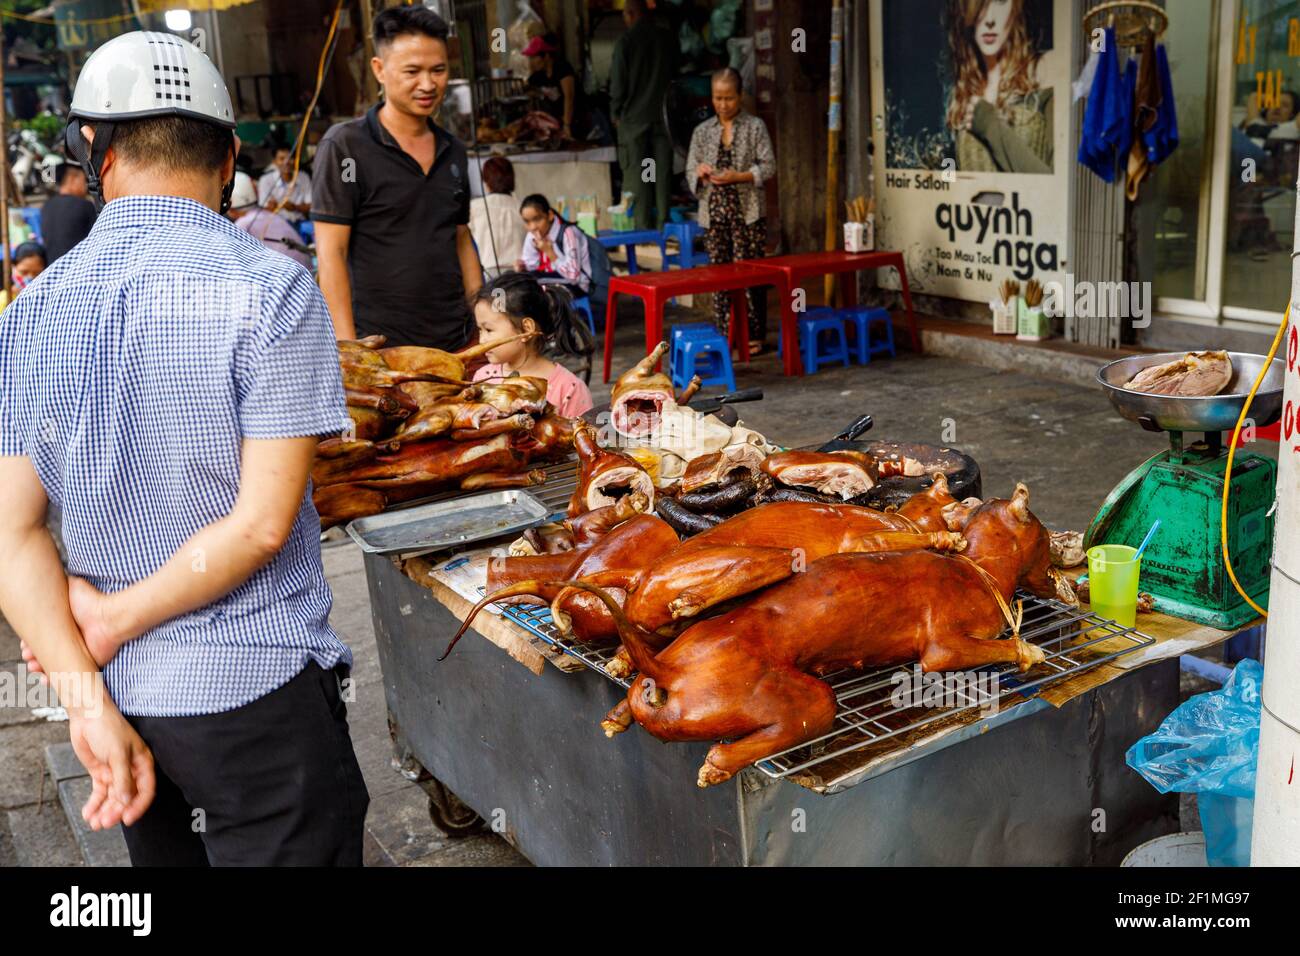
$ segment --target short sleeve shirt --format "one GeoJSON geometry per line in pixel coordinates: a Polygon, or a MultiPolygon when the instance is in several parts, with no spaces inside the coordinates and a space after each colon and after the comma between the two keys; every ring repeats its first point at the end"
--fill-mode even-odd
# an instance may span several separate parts
{"type": "MultiPolygon", "coordinates": [[[[349,425],[329,311],[310,274],[196,201],[168,196],[133,196],[110,201],[85,240],[41,274],[0,317],[0,455],[27,455],[51,501],[61,509],[68,572],[111,594],[152,575],[198,530],[230,514],[240,488],[241,440],[336,435],[349,425]]],[[[173,618],[126,644],[104,670],[108,692],[124,714],[143,716],[181,716],[216,713],[244,705],[283,685],[313,660],[325,669],[352,658],[328,624],[331,597],[320,560],[319,521],[308,487],[284,548],[245,582],[210,606],[173,618]]],[[[190,564],[200,571],[206,556],[194,553],[190,564]]]]}
{"type": "Polygon", "coordinates": [[[349,265],[357,336],[384,334],[388,345],[418,345],[457,351],[468,342],[472,323],[457,252],[457,227],[470,223],[470,197],[467,155],[463,144],[431,122],[436,139],[435,161],[427,174],[380,123],[376,105],[363,117],[333,126],[322,140],[315,155],[311,220],[350,226],[349,265]]]}
{"type": "MultiPolygon", "coordinates": [[[[575,97],[581,90],[576,84],[576,75],[574,69],[567,61],[561,59],[556,62],[553,74],[548,76],[545,70],[534,71],[528,78],[527,83],[529,89],[539,94],[545,111],[557,119],[563,121],[564,105],[564,97],[561,83],[565,78],[575,77],[575,97]]],[[[575,101],[575,115],[578,105],[575,101]]]]}

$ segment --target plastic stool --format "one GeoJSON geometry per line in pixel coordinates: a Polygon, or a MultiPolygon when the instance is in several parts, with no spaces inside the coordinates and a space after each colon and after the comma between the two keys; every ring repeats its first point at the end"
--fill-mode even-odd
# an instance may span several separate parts
{"type": "Polygon", "coordinates": [[[807,374],[815,374],[820,365],[833,361],[839,361],[847,368],[851,363],[847,345],[843,318],[833,309],[813,310],[798,321],[798,329],[801,357],[807,374]],[[831,341],[823,350],[822,343],[828,337],[831,341]]]}
{"type": "Polygon", "coordinates": [[[878,307],[859,307],[841,310],[844,322],[854,330],[854,340],[858,364],[867,365],[873,355],[888,354],[891,358],[896,356],[892,318],[887,309],[878,307]],[[879,334],[873,342],[872,331],[883,327],[883,334],[879,334]]]}
{"type": "MultiPolygon", "coordinates": [[[[808,319],[823,319],[835,316],[837,310],[832,307],[826,306],[820,306],[809,310],[804,313],[800,320],[801,321],[808,319]]],[[[778,357],[783,357],[784,339],[784,335],[778,336],[778,357]]],[[[802,353],[802,341],[800,347],[802,353]]]]}
{"type": "Polygon", "coordinates": [[[736,387],[730,354],[730,347],[726,338],[715,331],[709,335],[687,336],[682,337],[674,354],[673,369],[673,385],[676,390],[684,389],[694,375],[700,375],[703,386],[723,386],[729,391],[735,391],[736,387]]]}
{"type": "Polygon", "coordinates": [[[670,346],[675,351],[680,340],[687,337],[695,337],[716,333],[716,328],[710,323],[682,323],[671,326],[670,331],[670,346]]]}
{"type": "Polygon", "coordinates": [[[678,363],[682,360],[683,352],[681,346],[687,339],[706,339],[719,334],[713,324],[701,323],[684,323],[671,327],[670,340],[669,375],[675,380],[680,379],[687,383],[696,371],[692,368],[684,365],[679,368],[678,363]]]}
{"type": "Polygon", "coordinates": [[[597,335],[589,296],[583,296],[581,297],[575,297],[572,301],[573,307],[578,311],[584,314],[591,333],[593,338],[597,335]]]}
{"type": "Polygon", "coordinates": [[[663,271],[667,271],[674,265],[684,269],[709,264],[709,258],[706,252],[695,252],[695,240],[703,231],[697,222],[687,221],[680,223],[666,223],[662,232],[665,245],[669,239],[677,240],[679,251],[675,253],[666,253],[663,258],[663,271]]]}

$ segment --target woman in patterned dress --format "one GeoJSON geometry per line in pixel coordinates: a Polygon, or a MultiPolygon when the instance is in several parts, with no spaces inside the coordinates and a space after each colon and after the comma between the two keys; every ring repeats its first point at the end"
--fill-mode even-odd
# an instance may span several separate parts
{"type": "MultiPolygon", "coordinates": [[[[711,265],[764,256],[766,237],[764,183],[775,175],[775,158],[769,134],[762,120],[741,110],[742,80],[737,70],[726,68],[712,75],[712,98],[716,116],[698,126],[692,136],[686,167],[687,184],[699,200],[699,223],[705,231],[705,241],[711,265]]],[[[766,294],[764,289],[748,290],[750,355],[761,354],[766,333],[766,294]]],[[[714,295],[714,321],[725,336],[730,326],[730,293],[714,295]]]]}

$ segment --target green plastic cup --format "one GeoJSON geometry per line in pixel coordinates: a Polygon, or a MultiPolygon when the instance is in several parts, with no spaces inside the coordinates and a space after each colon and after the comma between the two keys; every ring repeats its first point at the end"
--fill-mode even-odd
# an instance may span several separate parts
{"type": "Polygon", "coordinates": [[[1089,566],[1089,584],[1092,612],[1103,619],[1110,619],[1125,627],[1135,626],[1140,564],[1135,548],[1122,545],[1099,545],[1087,551],[1089,566]]]}

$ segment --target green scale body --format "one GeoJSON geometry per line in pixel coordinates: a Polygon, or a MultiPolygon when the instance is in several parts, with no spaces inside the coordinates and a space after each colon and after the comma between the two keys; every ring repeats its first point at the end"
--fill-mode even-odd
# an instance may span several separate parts
{"type": "MultiPolygon", "coordinates": [[[[1142,556],[1139,589],[1153,595],[1158,611],[1224,630],[1236,629],[1258,616],[1238,594],[1223,564],[1221,542],[1221,503],[1228,455],[1220,448],[1218,432],[1184,450],[1181,432],[1170,432],[1171,450],[1157,454],[1127,476],[1107,497],[1085,535],[1085,547],[1101,544],[1118,544],[1138,547],[1157,517],[1162,525],[1142,556]]],[[[1230,557],[1239,583],[1260,606],[1267,607],[1274,522],[1272,515],[1277,471],[1276,461],[1259,455],[1238,453],[1235,457],[1228,511],[1230,557]]]]}

